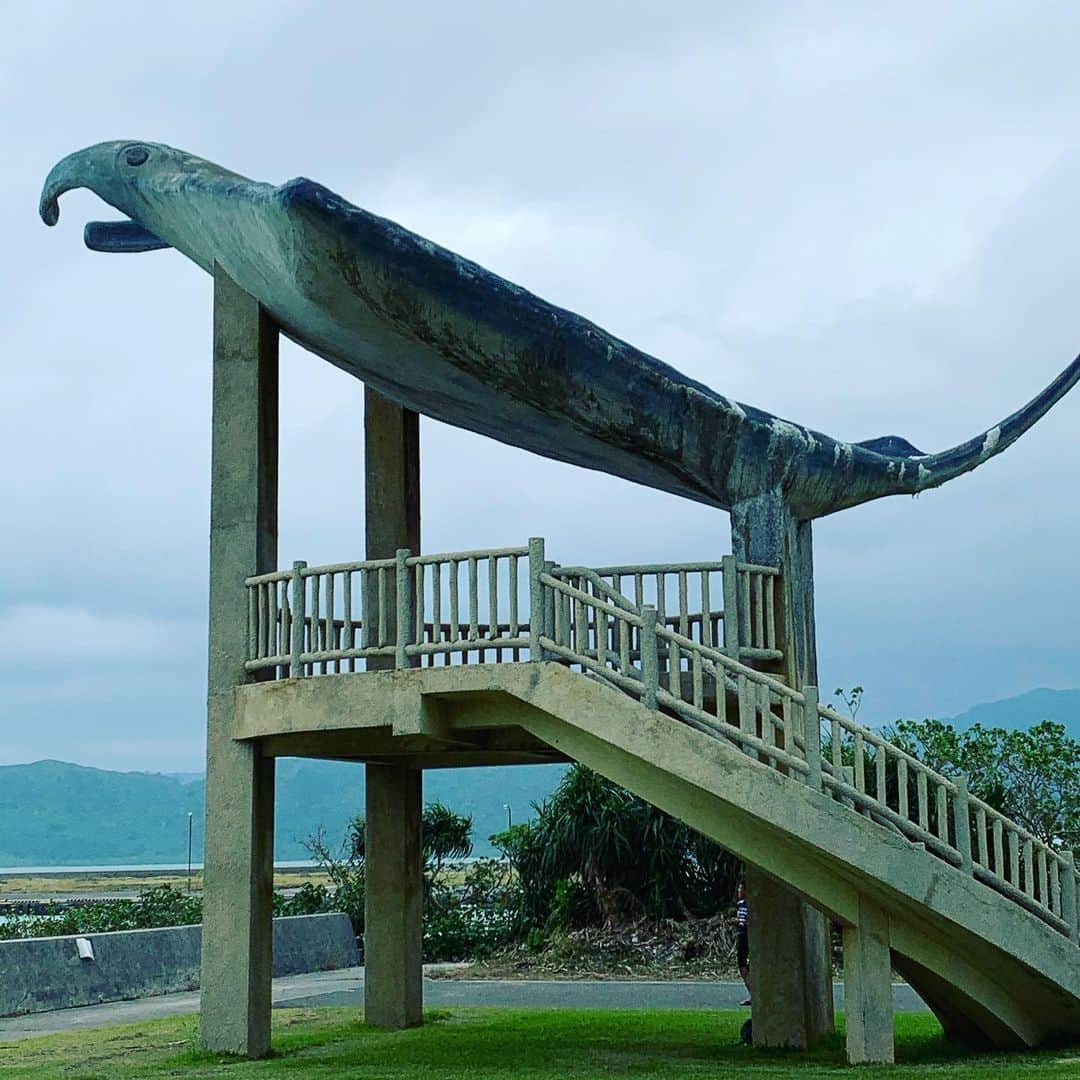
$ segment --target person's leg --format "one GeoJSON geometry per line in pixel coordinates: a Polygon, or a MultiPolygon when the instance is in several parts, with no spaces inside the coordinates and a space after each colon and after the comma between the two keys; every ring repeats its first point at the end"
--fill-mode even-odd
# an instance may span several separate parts
{"type": "Polygon", "coordinates": [[[745,1006],[751,1004],[752,994],[750,983],[748,936],[746,929],[741,929],[737,935],[737,964],[740,976],[746,988],[747,996],[739,1005],[745,1006]]]}

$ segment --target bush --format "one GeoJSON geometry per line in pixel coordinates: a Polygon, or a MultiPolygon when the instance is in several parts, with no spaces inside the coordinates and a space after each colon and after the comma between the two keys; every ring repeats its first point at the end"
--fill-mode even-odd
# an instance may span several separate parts
{"type": "Polygon", "coordinates": [[[88,934],[198,924],[203,916],[201,898],[164,885],[145,890],[135,899],[97,901],[61,909],[55,905],[43,915],[16,915],[0,925],[0,939],[14,939],[88,934]]]}
{"type": "Polygon", "coordinates": [[[598,922],[617,923],[645,917],[653,920],[709,916],[731,905],[739,864],[711,840],[582,765],[572,765],[552,797],[537,807],[537,819],[491,837],[510,861],[519,881],[513,924],[522,939],[534,928],[568,928],[598,922]]]}

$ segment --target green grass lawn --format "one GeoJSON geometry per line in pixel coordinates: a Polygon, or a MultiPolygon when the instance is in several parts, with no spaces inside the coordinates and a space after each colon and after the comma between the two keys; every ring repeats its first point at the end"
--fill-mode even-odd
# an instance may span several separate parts
{"type": "MultiPolygon", "coordinates": [[[[197,1048],[197,1017],[191,1016],[0,1044],[0,1080],[55,1078],[117,1080],[132,1077],[219,1078],[379,1078],[383,1080],[466,1077],[476,1080],[556,1080],[618,1076],[655,1078],[763,1076],[813,1078],[833,1075],[845,1069],[842,1034],[810,1053],[760,1051],[739,1045],[738,1033],[745,1011],[606,1011],[458,1009],[428,1013],[425,1027],[403,1032],[377,1032],[363,1028],[354,1009],[275,1010],[274,1057],[264,1062],[246,1062],[205,1053],[197,1048]]],[[[926,1076],[946,1078],[1073,1077],[1080,1075],[1080,1049],[1009,1055],[974,1055],[945,1044],[933,1017],[903,1013],[897,1017],[898,1068],[863,1067],[857,1075],[926,1076]]]]}

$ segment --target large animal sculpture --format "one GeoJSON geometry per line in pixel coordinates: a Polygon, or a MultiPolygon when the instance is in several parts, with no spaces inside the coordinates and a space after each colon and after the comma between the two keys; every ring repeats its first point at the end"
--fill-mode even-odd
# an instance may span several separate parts
{"type": "Polygon", "coordinates": [[[726,510],[764,494],[778,494],[798,520],[809,520],[888,495],[921,492],[966,473],[1010,446],[1080,380],[1080,356],[1027,405],[986,432],[951,449],[926,455],[896,435],[855,443],[841,441],[723,396],[573,313],[560,309],[444,248],[358,207],[309,179],[296,179],[279,186],[256,182],[188,153],[155,143],[118,141],[98,144],[63,158],[48,175],[41,198],[40,215],[49,226],[58,222],[58,197],[73,188],[88,188],[127,217],[126,221],[88,224],[85,242],[96,250],[131,253],[173,246],[209,272],[217,264],[259,301],[288,337],[415,411],[555,459],[597,469],[726,510]]]}

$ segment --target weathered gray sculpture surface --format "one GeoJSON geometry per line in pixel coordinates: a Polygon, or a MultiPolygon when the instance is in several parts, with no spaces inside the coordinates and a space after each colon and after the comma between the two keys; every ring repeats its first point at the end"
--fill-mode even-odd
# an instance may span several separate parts
{"type": "Polygon", "coordinates": [[[926,455],[895,435],[856,444],[843,442],[726,398],[583,319],[384,219],[361,210],[313,181],[299,178],[277,187],[247,179],[202,159],[160,144],[121,141],[98,144],[62,159],[46,179],[39,211],[47,224],[57,223],[59,195],[78,186],[91,189],[130,220],[88,225],[85,242],[96,250],[128,252],[173,246],[210,272],[216,262],[266,309],[292,339],[411,409],[558,460],[569,461],[726,509],[762,494],[776,491],[799,519],[808,520],[887,495],[920,492],[971,470],[1013,443],[1080,380],[1080,357],[1029,404],[985,433],[945,452],[926,455]]]}

